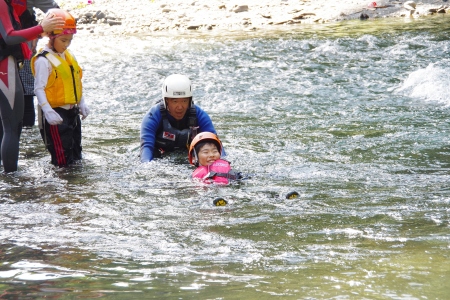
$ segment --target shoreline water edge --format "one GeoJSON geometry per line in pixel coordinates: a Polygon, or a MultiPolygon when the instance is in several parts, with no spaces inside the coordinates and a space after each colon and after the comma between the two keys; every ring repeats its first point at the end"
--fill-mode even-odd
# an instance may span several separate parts
{"type": "MultiPolygon", "coordinates": [[[[254,31],[279,28],[290,28],[299,24],[321,24],[356,19],[364,20],[389,17],[408,18],[418,18],[436,14],[445,14],[450,13],[450,4],[445,0],[400,1],[388,0],[369,1],[365,0],[278,0],[274,1],[264,0],[255,1],[197,0],[186,1],[182,0],[135,0],[131,1],[103,0],[68,0],[57,1],[60,7],[70,12],[76,18],[80,33],[85,33],[103,35],[135,35],[140,34],[147,35],[152,33],[163,32],[175,34],[193,31],[213,32],[218,30],[235,31],[254,31]]],[[[42,17],[42,12],[37,11],[38,19],[42,17]]]]}

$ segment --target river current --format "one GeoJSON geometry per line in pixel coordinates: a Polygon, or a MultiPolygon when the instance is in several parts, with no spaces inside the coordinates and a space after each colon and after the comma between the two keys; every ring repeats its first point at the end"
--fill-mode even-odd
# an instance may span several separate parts
{"type": "Polygon", "coordinates": [[[449,222],[450,182],[450,75],[450,21],[445,15],[414,20],[392,19],[344,22],[336,24],[286,27],[276,31],[212,34],[195,32],[174,36],[164,34],[128,37],[91,36],[86,33],[76,36],[71,47],[84,70],[84,93],[92,114],[83,122],[83,163],[63,170],[52,167],[36,127],[22,130],[19,172],[0,175],[0,298],[5,299],[270,299],[446,299],[450,293],[450,227],[449,222]],[[145,164],[139,163],[139,133],[141,120],[147,111],[161,96],[160,88],[163,77],[174,73],[187,74],[193,82],[195,102],[210,114],[234,169],[249,175],[248,180],[225,187],[199,185],[189,180],[192,169],[184,155],[176,154],[145,164]],[[228,200],[227,206],[215,207],[212,202],[217,196],[228,200]],[[292,190],[300,193],[297,199],[285,199],[292,190]]]}

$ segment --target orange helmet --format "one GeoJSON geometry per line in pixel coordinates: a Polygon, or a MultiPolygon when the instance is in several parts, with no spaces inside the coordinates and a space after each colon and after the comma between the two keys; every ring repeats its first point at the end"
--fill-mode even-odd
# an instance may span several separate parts
{"type": "Polygon", "coordinates": [[[51,18],[56,16],[57,17],[61,17],[65,22],[65,23],[62,30],[56,30],[48,34],[50,38],[54,38],[60,35],[67,34],[74,34],[77,32],[76,27],[76,21],[74,17],[68,12],[64,10],[56,8],[54,8],[47,11],[46,17],[51,18]]]}
{"type": "Polygon", "coordinates": [[[211,142],[217,145],[219,153],[222,155],[222,146],[221,142],[217,136],[216,134],[209,132],[201,132],[196,135],[192,141],[189,148],[188,157],[190,164],[195,165],[196,165],[198,160],[197,151],[195,148],[196,145],[201,142],[211,142]]]}

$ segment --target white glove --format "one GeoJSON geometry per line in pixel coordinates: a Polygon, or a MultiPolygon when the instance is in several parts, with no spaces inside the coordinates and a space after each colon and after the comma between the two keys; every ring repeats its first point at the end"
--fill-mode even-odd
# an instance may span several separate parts
{"type": "Polygon", "coordinates": [[[54,110],[51,107],[47,102],[44,106],[41,106],[41,108],[44,114],[45,118],[50,125],[57,125],[62,123],[63,121],[63,120],[59,114],[54,110]]]}
{"type": "Polygon", "coordinates": [[[84,100],[84,98],[80,101],[79,105],[80,111],[81,116],[82,114],[82,120],[83,120],[89,115],[90,111],[84,100]]]}

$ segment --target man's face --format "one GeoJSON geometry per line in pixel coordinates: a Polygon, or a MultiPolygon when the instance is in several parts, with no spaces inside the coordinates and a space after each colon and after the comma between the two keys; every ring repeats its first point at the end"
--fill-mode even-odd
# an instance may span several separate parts
{"type": "Polygon", "coordinates": [[[178,120],[178,121],[182,119],[186,113],[190,103],[190,98],[166,98],[167,110],[171,116],[178,120]]]}

